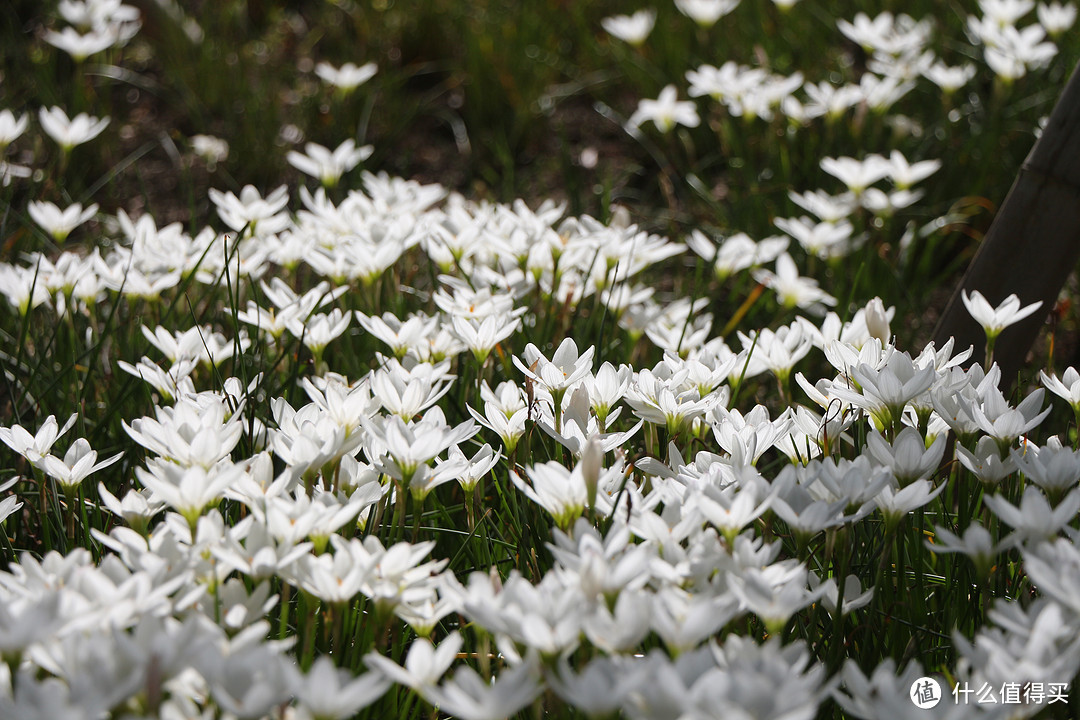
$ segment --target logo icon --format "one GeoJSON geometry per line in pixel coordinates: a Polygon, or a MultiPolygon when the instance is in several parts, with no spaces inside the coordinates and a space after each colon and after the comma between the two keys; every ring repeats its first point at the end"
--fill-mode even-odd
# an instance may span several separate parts
{"type": "Polygon", "coordinates": [[[912,683],[909,695],[914,705],[920,709],[930,709],[936,706],[940,701],[942,696],[939,683],[934,678],[928,677],[920,677],[912,683]]]}

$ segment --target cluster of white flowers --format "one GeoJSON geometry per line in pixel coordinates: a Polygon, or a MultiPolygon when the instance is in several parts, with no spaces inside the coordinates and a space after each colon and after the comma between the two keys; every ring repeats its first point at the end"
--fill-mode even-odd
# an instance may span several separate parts
{"type": "Polygon", "coordinates": [[[60,31],[50,30],[45,33],[46,42],[70,54],[77,63],[110,48],[123,46],[136,35],[141,26],[140,13],[136,7],[124,4],[119,0],[61,0],[57,8],[58,13],[69,25],[60,31]]]}
{"type": "MultiPolygon", "coordinates": [[[[708,63],[686,73],[691,98],[708,97],[721,104],[730,116],[770,121],[778,114],[788,118],[794,128],[805,126],[820,117],[833,122],[855,107],[864,106],[876,113],[884,113],[915,88],[919,78],[929,79],[948,96],[967,84],[977,74],[974,64],[948,66],[929,49],[933,26],[931,21],[885,11],[873,18],[860,11],[851,21],[841,19],[837,23],[842,35],[863,48],[870,57],[857,83],[838,84],[832,78],[809,82],[800,71],[788,76],[768,72],[764,67],[748,67],[730,59],[718,68],[708,63]]],[[[1074,24],[1078,10],[1072,3],[1037,4],[1038,22],[1018,30],[1015,24],[1037,6],[1033,0],[980,0],[983,17],[969,16],[967,25],[971,43],[984,46],[985,64],[1000,78],[1011,82],[1031,70],[1045,67],[1058,51],[1056,45],[1046,37],[1057,38],[1074,24]]],[[[651,119],[662,133],[678,125],[695,127],[701,122],[694,102],[676,102],[677,88],[669,84],[657,100],[643,99],[628,124],[631,128],[651,119]]],[[[642,10],[633,15],[605,18],[603,26],[608,33],[635,46],[643,46],[657,18],[654,10],[642,10]]],[[[692,2],[675,1],[680,11],[707,28],[738,7],[738,0],[711,0],[692,2]]]]}
{"type": "MultiPolygon", "coordinates": [[[[117,217],[123,237],[110,251],[2,266],[4,291],[19,314],[45,302],[60,312],[84,313],[117,297],[159,297],[183,279],[261,288],[236,318],[251,331],[230,338],[210,324],[183,331],[144,327],[142,333],[158,355],[119,366],[147,382],[160,402],[151,416],[127,419],[123,427],[147,457],[134,471],[137,486],[118,499],[112,479],[99,483],[99,497],[118,524],[93,536],[109,550],[99,565],[86,550],[22,559],[0,576],[0,714],[17,718],[49,711],[91,719],[137,707],[168,717],[193,717],[213,707],[241,718],[267,717],[288,701],[290,717],[349,717],[398,683],[444,711],[466,718],[506,717],[548,691],[585,713],[652,718],[736,712],[755,717],[809,717],[831,696],[856,717],[879,718],[922,669],[884,664],[868,678],[851,662],[831,680],[803,642],[781,642],[793,617],[821,611],[840,618],[872,603],[871,577],[838,576],[812,557],[786,557],[770,529],[780,523],[801,548],[875,521],[894,531],[950,487],[939,469],[951,429],[959,461],[984,487],[986,512],[1012,530],[995,544],[982,524],[928,527],[930,553],[964,555],[987,577],[1003,553],[1019,551],[1043,599],[1026,607],[1001,600],[983,631],[959,643],[958,677],[974,683],[1072,678],[1080,668],[1079,553],[1065,535],[1080,508],[1080,454],[1051,437],[1042,447],[1027,439],[1047,414],[1041,389],[1014,406],[1002,394],[998,369],[960,368],[970,352],[929,345],[913,356],[891,342],[892,311],[875,299],[846,321],[823,309],[836,301],[799,272],[783,240],[731,236],[718,247],[700,232],[687,243],[723,276],[750,272],[794,307],[819,310],[823,316],[740,334],[738,352],[712,333],[711,313],[689,298],[660,305],[634,277],[688,248],[632,227],[563,216],[563,207],[474,203],[435,187],[371,174],[339,204],[301,189],[302,210],[289,212],[287,191],[211,194],[229,236],[117,217]],[[439,485],[458,482],[472,504],[484,501],[486,482],[501,483],[551,516],[554,567],[534,583],[515,572],[503,581],[485,570],[458,579],[430,541],[379,542],[407,498],[419,508],[439,485]],[[295,636],[272,638],[267,614],[283,600],[271,587],[294,588],[337,612],[363,597],[375,623],[402,622],[416,634],[401,665],[375,650],[364,658],[369,671],[355,678],[322,659],[302,673],[287,652],[295,636]],[[538,293],[572,309],[590,297],[666,353],[653,367],[614,366],[567,337],[550,353],[539,343],[508,347],[513,335],[540,322],[530,302],[538,293]],[[276,352],[287,334],[311,347],[321,362],[300,384],[308,402],[297,407],[283,397],[263,398],[259,377],[200,390],[208,368],[254,345],[276,352]],[[350,286],[372,284],[407,252],[421,254],[444,273],[430,297],[436,313],[346,313],[336,306],[350,286]],[[339,376],[325,347],[346,331],[367,333],[389,350],[363,378],[339,376]],[[792,401],[774,418],[764,405],[736,408],[738,386],[768,372],[786,389],[792,377],[812,401],[810,407],[792,401]],[[463,363],[487,368],[497,346],[510,375],[480,378],[468,419],[452,424],[444,401],[463,363]],[[439,630],[456,614],[495,640],[500,652],[497,681],[456,660],[467,630],[439,630]],[[534,423],[571,458],[500,469],[534,423]],[[816,351],[836,373],[816,380],[794,369],[816,351]],[[752,616],[774,637],[761,643],[730,630],[752,616]],[[302,265],[320,280],[300,291],[278,277],[302,265]],[[243,520],[227,523],[222,503],[243,505],[243,520]],[[650,635],[667,650],[640,651],[650,635]],[[1023,494],[1006,490],[1022,472],[1023,494]],[[591,661],[570,663],[582,645],[591,661]],[[837,454],[854,443],[854,460],[837,454]],[[668,447],[650,444],[662,432],[668,447]]],[[[0,440],[75,496],[86,477],[111,465],[79,437],[62,458],[51,449],[74,425],[49,418],[34,432],[18,425],[0,428],[0,440]]],[[[904,188],[938,169],[893,155],[823,162],[850,190],[839,199],[807,193],[796,200],[832,228],[884,176],[904,188]]],[[[996,309],[973,293],[971,311],[992,333],[1034,311],[1011,299],[996,309]]],[[[1046,376],[1046,386],[1079,408],[1077,372],[1070,368],[1062,380],[1046,376]]],[[[776,223],[814,254],[835,255],[809,246],[813,223],[799,219],[776,223]]],[[[0,498],[0,521],[17,522],[18,500],[0,498]]]]}

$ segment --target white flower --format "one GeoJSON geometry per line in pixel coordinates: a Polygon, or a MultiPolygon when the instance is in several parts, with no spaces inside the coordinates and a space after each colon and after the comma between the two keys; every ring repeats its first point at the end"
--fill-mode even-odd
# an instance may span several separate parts
{"type": "Polygon", "coordinates": [[[249,236],[257,233],[269,235],[280,232],[288,226],[290,221],[284,209],[288,202],[288,190],[283,184],[263,198],[254,186],[247,185],[242,188],[239,198],[231,192],[227,193],[211,188],[207,194],[217,207],[218,215],[225,224],[234,231],[239,231],[247,227],[249,236]]]}
{"type": "Polygon", "coordinates": [[[834,385],[833,394],[843,400],[868,411],[883,429],[900,420],[905,405],[927,391],[937,377],[935,367],[917,368],[908,354],[895,352],[890,355],[883,368],[876,368],[864,363],[850,371],[850,375],[861,389],[861,394],[850,388],[834,385]]]}
{"type": "Polygon", "coordinates": [[[988,576],[994,559],[999,553],[1008,548],[1009,543],[994,543],[991,535],[983,526],[977,523],[973,523],[964,531],[962,539],[943,527],[936,527],[933,541],[927,540],[926,547],[936,554],[961,553],[969,557],[975,565],[980,577],[984,578],[988,576]]]}
{"type": "Polygon", "coordinates": [[[707,28],[711,27],[721,18],[733,11],[739,4],[740,0],[675,0],[675,4],[679,11],[693,20],[702,27],[707,28]]]}
{"type": "Polygon", "coordinates": [[[929,480],[917,480],[898,491],[889,486],[884,487],[874,500],[885,519],[887,528],[894,528],[905,515],[928,504],[942,492],[945,486],[944,481],[934,489],[929,480]]]}
{"type": "Polygon", "coordinates": [[[98,136],[108,125],[110,121],[108,117],[100,119],[81,113],[70,120],[64,110],[56,106],[50,109],[40,108],[39,117],[43,129],[65,152],[98,136]]]}
{"type": "Polygon", "coordinates": [[[377,73],[377,65],[371,62],[359,67],[353,63],[349,62],[339,68],[325,62],[321,62],[315,67],[315,72],[323,81],[336,87],[344,92],[350,92],[370,79],[377,73]]]}
{"type": "Polygon", "coordinates": [[[45,457],[55,441],[70,429],[78,418],[78,414],[73,414],[61,429],[53,415],[48,416],[36,434],[32,435],[20,425],[14,425],[10,428],[0,426],[0,439],[17,453],[21,455],[36,467],[41,467],[45,457]]]}
{"type": "Polygon", "coordinates": [[[229,144],[223,139],[208,135],[198,134],[190,138],[192,150],[195,154],[206,161],[208,170],[213,172],[217,164],[226,160],[229,153],[229,144]]]}
{"type": "Polygon", "coordinates": [[[85,439],[79,438],[70,447],[62,460],[50,454],[45,456],[42,461],[42,467],[45,473],[57,480],[60,485],[66,489],[72,489],[78,486],[87,476],[116,462],[122,457],[123,453],[118,453],[100,462],[96,462],[97,458],[97,451],[93,450],[85,439]]]}
{"type": "Polygon", "coordinates": [[[468,318],[456,316],[452,318],[454,333],[474,355],[477,361],[483,364],[494,347],[508,338],[520,328],[520,319],[512,315],[490,315],[483,318],[468,318]]]}
{"type": "Polygon", "coordinates": [[[1014,26],[1018,20],[1031,11],[1035,4],[1033,0],[979,0],[979,7],[987,18],[1002,26],[1014,26]]]}
{"type": "Polygon", "coordinates": [[[1073,490],[1058,503],[1056,507],[1052,507],[1044,494],[1037,488],[1028,485],[1024,491],[1019,507],[1012,505],[1005,497],[998,495],[984,497],[984,503],[1000,520],[1014,529],[1014,533],[1009,536],[1010,540],[1050,541],[1074,519],[1080,507],[1080,490],[1073,490]]]}
{"type": "Polygon", "coordinates": [[[891,445],[877,431],[872,431],[867,437],[867,451],[879,463],[889,468],[900,485],[905,486],[916,479],[925,479],[938,468],[946,447],[945,436],[939,434],[928,447],[925,440],[919,431],[911,427],[904,427],[891,445]]]}
{"type": "Polygon", "coordinates": [[[1068,367],[1060,380],[1056,375],[1047,375],[1045,371],[1040,370],[1040,378],[1044,386],[1052,392],[1068,402],[1075,412],[1080,412],[1080,375],[1074,367],[1068,367]]]}
{"type": "Polygon", "coordinates": [[[587,500],[587,489],[580,462],[571,472],[554,460],[527,468],[526,472],[532,484],[527,483],[515,472],[511,471],[511,478],[516,487],[552,515],[560,529],[567,531],[584,511],[587,500]]]}
{"type": "Polygon", "coordinates": [[[344,141],[334,151],[315,143],[306,143],[305,148],[306,155],[292,150],[287,155],[287,161],[297,169],[316,178],[326,187],[334,187],[344,173],[353,169],[362,161],[369,157],[373,150],[372,146],[357,147],[351,138],[344,141]]]}
{"type": "Polygon", "coordinates": [[[66,27],[60,32],[49,30],[45,35],[45,41],[57,48],[68,53],[76,62],[80,62],[91,56],[119,43],[120,37],[112,32],[95,30],[84,34],[71,27],[66,27]]]}
{"type": "Polygon", "coordinates": [[[939,170],[942,163],[938,160],[931,160],[909,163],[899,151],[893,149],[888,160],[888,168],[889,174],[898,189],[906,189],[931,175],[939,170]]]}
{"type": "Polygon", "coordinates": [[[391,681],[415,691],[423,697],[430,700],[432,691],[453,663],[463,643],[463,638],[458,632],[449,634],[437,648],[426,638],[416,638],[410,646],[403,667],[398,665],[388,658],[375,652],[368,653],[364,658],[365,664],[391,681]]]}
{"type": "Polygon", "coordinates": [[[0,112],[0,153],[2,153],[10,143],[17,139],[26,129],[28,125],[28,115],[25,114],[17,118],[9,109],[5,109],[0,112]]]}
{"type": "Polygon", "coordinates": [[[298,704],[320,720],[335,720],[352,717],[362,709],[379,699],[390,687],[392,683],[386,675],[374,671],[355,678],[348,670],[338,668],[329,656],[321,656],[297,685],[296,699],[298,704]]]}
{"type": "Polygon", "coordinates": [[[632,16],[620,15],[604,18],[601,22],[602,28],[611,35],[636,47],[642,45],[654,27],[657,13],[653,10],[649,9],[635,12],[632,16]]]}
{"type": "Polygon", "coordinates": [[[511,669],[504,669],[497,678],[485,679],[469,666],[461,665],[451,680],[429,691],[430,701],[443,712],[468,720],[501,720],[515,714],[535,699],[542,690],[539,680],[539,672],[536,660],[531,660],[511,669]]]}
{"type": "Polygon", "coordinates": [[[1062,4],[1055,1],[1048,4],[1039,3],[1036,9],[1039,22],[1051,37],[1056,37],[1073,26],[1077,17],[1077,7],[1071,3],[1062,4]]]}
{"type": "Polygon", "coordinates": [[[1010,454],[1019,470],[1032,482],[1043,489],[1053,502],[1057,502],[1070,490],[1077,487],[1080,476],[1080,453],[1068,447],[1063,447],[1057,437],[1051,437],[1046,446],[1040,448],[1028,443],[1025,450],[1013,449],[1010,454]]]}
{"type": "Polygon", "coordinates": [[[656,100],[644,99],[640,101],[637,109],[630,118],[628,122],[628,128],[637,129],[643,122],[652,121],[661,132],[666,133],[673,129],[676,125],[683,125],[693,128],[699,125],[700,119],[697,113],[695,104],[691,101],[677,101],[677,88],[673,85],[667,85],[656,100]]]}
{"type": "Polygon", "coordinates": [[[864,160],[860,161],[850,157],[841,157],[837,158],[827,157],[821,160],[820,165],[823,170],[843,182],[857,198],[870,186],[882,179],[890,175],[891,167],[890,162],[880,155],[870,154],[864,160]]]}
{"type": "Polygon", "coordinates": [[[51,202],[45,202],[31,201],[28,206],[28,212],[32,219],[58,242],[64,241],[73,229],[93,217],[98,209],[98,204],[93,204],[84,209],[78,202],[62,210],[51,202]]]}
{"type": "Polygon", "coordinates": [[[552,393],[556,400],[560,400],[567,389],[574,386],[591,371],[595,347],[590,347],[584,352],[579,354],[576,342],[568,337],[563,340],[549,361],[533,343],[526,344],[523,354],[525,361],[519,360],[517,356],[512,357],[514,364],[530,379],[552,393]]]}
{"type": "Polygon", "coordinates": [[[1017,295],[1011,294],[996,307],[992,307],[985,297],[978,290],[972,291],[970,296],[965,289],[962,293],[962,299],[969,313],[983,328],[987,338],[991,340],[995,338],[1006,328],[1024,319],[1039,309],[1042,305],[1042,300],[1021,308],[1021,302],[1017,295]]]}
{"type": "MultiPolygon", "coordinates": [[[[800,276],[797,266],[789,254],[785,252],[780,254],[775,263],[776,272],[760,269],[753,271],[754,279],[770,288],[776,293],[781,304],[788,308],[800,308],[812,310],[823,305],[836,305],[837,299],[820,289],[816,280],[800,276]]],[[[825,309],[821,308],[819,314],[823,314],[825,309]]]]}
{"type": "Polygon", "coordinates": [[[969,63],[959,66],[951,67],[938,62],[923,71],[924,76],[936,84],[947,94],[954,92],[968,83],[976,75],[976,69],[974,65],[969,63]]]}
{"type": "Polygon", "coordinates": [[[973,473],[979,481],[985,485],[992,486],[997,484],[1016,471],[1015,462],[1011,456],[1002,459],[998,443],[993,437],[983,436],[979,438],[974,452],[966,450],[959,442],[955,447],[957,456],[963,466],[973,473]]]}

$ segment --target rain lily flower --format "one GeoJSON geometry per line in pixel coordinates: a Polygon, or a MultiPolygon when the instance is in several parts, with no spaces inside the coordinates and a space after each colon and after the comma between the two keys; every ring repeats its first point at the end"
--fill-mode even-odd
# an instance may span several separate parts
{"type": "Polygon", "coordinates": [[[288,189],[282,185],[263,198],[254,186],[247,185],[242,188],[239,198],[231,192],[227,193],[211,188],[208,193],[210,199],[217,207],[218,215],[225,224],[234,231],[240,231],[248,226],[248,235],[277,233],[288,227],[289,221],[288,215],[283,211],[288,201],[288,189]]]}
{"type": "Polygon", "coordinates": [[[906,189],[935,173],[941,168],[942,163],[938,160],[931,160],[909,163],[899,151],[893,150],[888,159],[888,167],[889,175],[898,189],[906,189]]]}
{"type": "Polygon", "coordinates": [[[1011,294],[996,307],[992,307],[985,297],[976,289],[969,294],[965,289],[962,293],[962,300],[969,313],[983,328],[988,340],[992,341],[1006,328],[1022,320],[1037,311],[1042,305],[1042,300],[1022,307],[1021,302],[1017,295],[1011,294]]]}
{"type": "Polygon", "coordinates": [[[467,665],[461,665],[451,680],[429,691],[430,701],[442,711],[465,720],[498,720],[515,714],[534,700],[542,690],[539,680],[539,672],[536,660],[531,660],[511,669],[503,669],[497,678],[485,679],[467,665]]]}
{"type": "Polygon", "coordinates": [[[1018,470],[1024,474],[1027,479],[1042,489],[1054,504],[1060,502],[1067,492],[1077,487],[1080,476],[1080,453],[1068,447],[1063,447],[1055,436],[1045,446],[1040,448],[1029,442],[1023,450],[1013,449],[1010,454],[1018,470]]]}
{"type": "Polygon", "coordinates": [[[600,22],[604,30],[614,37],[636,47],[640,47],[653,29],[656,18],[656,12],[650,9],[637,11],[632,16],[620,15],[605,18],[600,22]]]}
{"type": "Polygon", "coordinates": [[[935,489],[929,480],[916,480],[902,489],[897,490],[890,486],[885,486],[874,500],[885,520],[886,529],[890,531],[896,528],[905,515],[928,504],[933,500],[944,490],[945,482],[940,483],[935,489]]]}
{"type": "Polygon", "coordinates": [[[937,470],[943,456],[946,444],[944,435],[938,435],[928,447],[926,441],[917,429],[906,426],[897,436],[891,445],[876,431],[872,431],[867,437],[867,450],[874,459],[891,470],[898,483],[903,487],[918,479],[925,479],[937,470]]]}
{"type": "Polygon", "coordinates": [[[835,615],[839,602],[841,606],[841,612],[845,615],[868,604],[872,600],[874,593],[873,587],[863,592],[861,582],[858,576],[851,574],[846,577],[843,584],[843,590],[842,595],[837,586],[835,578],[829,577],[823,581],[811,572],[808,579],[811,590],[821,590],[821,603],[831,615],[835,615]]]}
{"type": "Polygon", "coordinates": [[[962,290],[962,299],[971,317],[983,328],[986,338],[986,352],[985,363],[989,366],[993,358],[993,352],[997,338],[1004,329],[1026,318],[1038,310],[1043,305],[1041,300],[1021,308],[1021,302],[1016,294],[1011,294],[996,307],[992,307],[985,297],[976,289],[969,295],[967,290],[962,290]]]}
{"type": "Polygon", "coordinates": [[[762,268],[753,271],[754,279],[772,289],[777,295],[779,302],[788,309],[797,307],[810,310],[820,308],[819,314],[825,314],[822,305],[836,305],[837,299],[820,289],[816,280],[801,276],[795,262],[788,253],[784,252],[777,257],[775,264],[776,273],[762,268]]]}
{"type": "Polygon", "coordinates": [[[951,67],[938,62],[923,71],[924,76],[939,86],[946,95],[950,95],[968,83],[976,75],[976,69],[974,65],[969,63],[959,66],[951,67]]]}
{"type": "Polygon", "coordinates": [[[9,109],[0,110],[0,156],[6,150],[7,146],[21,136],[28,126],[28,115],[25,114],[17,118],[9,109]]]}
{"type": "Polygon", "coordinates": [[[317,143],[306,143],[304,154],[294,151],[289,152],[286,159],[292,166],[305,173],[316,177],[324,187],[331,188],[335,186],[343,174],[353,169],[362,161],[369,157],[373,150],[372,146],[357,147],[351,138],[346,140],[333,151],[317,143]]]}
{"type": "Polygon", "coordinates": [[[979,439],[974,451],[969,451],[958,442],[955,446],[957,457],[963,466],[973,473],[980,482],[987,486],[994,486],[1016,471],[1014,459],[1010,456],[1002,458],[999,444],[993,437],[984,436],[979,439]]]}
{"type": "Polygon", "coordinates": [[[359,67],[350,62],[338,68],[326,62],[320,62],[315,69],[315,73],[325,82],[337,88],[344,93],[349,93],[357,87],[365,83],[377,73],[377,65],[372,62],[359,67]]]}
{"type": "Polygon", "coordinates": [[[207,169],[212,173],[216,168],[217,164],[225,161],[229,153],[229,147],[228,142],[220,138],[208,135],[198,134],[190,138],[192,150],[196,155],[204,159],[207,164],[207,169]]]}
{"type": "Polygon", "coordinates": [[[679,11],[696,22],[700,26],[704,28],[712,27],[718,20],[733,11],[739,4],[740,0],[675,0],[675,4],[679,11]]]}
{"type": "Polygon", "coordinates": [[[351,717],[380,698],[392,685],[390,678],[380,672],[370,672],[355,678],[348,670],[338,668],[333,660],[327,656],[320,656],[297,686],[296,699],[298,704],[319,720],[343,720],[351,717]]]}
{"type": "Polygon", "coordinates": [[[889,177],[892,165],[883,157],[875,154],[870,154],[862,161],[849,157],[834,158],[830,157],[823,158],[820,163],[822,170],[839,179],[855,197],[859,198],[866,189],[880,180],[889,177]]]}
{"type": "Polygon", "coordinates": [[[78,438],[70,447],[62,460],[50,454],[45,456],[42,461],[42,468],[46,474],[52,477],[66,490],[71,490],[79,486],[86,477],[99,470],[114,464],[122,457],[123,453],[118,453],[97,463],[97,453],[84,438],[78,438]]]}
{"type": "Polygon", "coordinates": [[[61,429],[53,415],[48,416],[36,434],[32,435],[20,425],[14,425],[9,428],[0,426],[0,439],[17,453],[21,455],[36,467],[41,467],[54,442],[71,428],[79,416],[73,413],[61,429]]]}
{"type": "Polygon", "coordinates": [[[1038,542],[1052,539],[1075,518],[1077,512],[1080,508],[1080,490],[1074,490],[1062,499],[1056,506],[1052,506],[1045,495],[1037,487],[1027,486],[1024,491],[1019,507],[1012,505],[1003,495],[984,496],[984,503],[1003,522],[1015,529],[1009,540],[1038,542]]]}
{"type": "Polygon", "coordinates": [[[981,525],[973,523],[964,532],[962,538],[942,527],[935,528],[935,534],[932,541],[927,540],[926,547],[936,554],[961,553],[969,557],[975,565],[979,576],[984,579],[989,576],[993,561],[999,553],[1008,548],[1009,543],[994,543],[993,539],[989,532],[981,525]]]}
{"type": "Polygon", "coordinates": [[[51,31],[46,32],[44,39],[51,45],[68,53],[78,63],[117,44],[120,39],[116,34],[106,31],[93,30],[84,34],[71,27],[66,27],[61,32],[51,31]]]}
{"type": "Polygon", "coordinates": [[[561,400],[566,391],[584,378],[591,370],[595,347],[590,347],[584,352],[579,354],[576,342],[570,337],[564,339],[549,361],[533,343],[527,344],[523,352],[524,362],[515,356],[512,361],[528,378],[550,392],[554,400],[554,411],[557,415],[561,413],[561,400]]]}
{"type": "Polygon", "coordinates": [[[588,493],[581,462],[571,471],[556,462],[552,461],[547,463],[534,465],[525,470],[532,484],[527,483],[515,472],[511,472],[511,479],[516,487],[551,514],[559,528],[565,532],[573,525],[575,520],[584,512],[588,498],[588,493]]]}
{"type": "Polygon", "coordinates": [[[389,680],[413,690],[429,701],[432,696],[431,691],[436,689],[439,682],[453,663],[464,641],[460,633],[454,632],[449,635],[436,647],[427,638],[417,638],[410,646],[403,666],[398,665],[388,658],[375,652],[370,653],[364,657],[365,664],[389,680]]]}
{"type": "Polygon", "coordinates": [[[644,99],[640,101],[637,109],[629,119],[627,126],[632,129],[639,128],[641,124],[651,120],[662,133],[667,133],[677,125],[682,125],[693,128],[698,126],[700,121],[695,104],[691,101],[677,101],[677,88],[673,85],[667,85],[656,100],[644,99]]]}
{"type": "Polygon", "coordinates": [[[93,204],[84,209],[80,204],[76,203],[62,210],[51,202],[45,202],[31,201],[28,206],[28,212],[32,219],[58,242],[63,242],[74,228],[92,218],[98,210],[98,204],[93,204]]]}
{"type": "Polygon", "coordinates": [[[1080,413],[1080,375],[1075,368],[1071,366],[1065,370],[1061,379],[1054,375],[1047,375],[1045,371],[1040,370],[1040,378],[1044,386],[1056,395],[1067,401],[1076,413],[1080,413]]]}
{"type": "Polygon", "coordinates": [[[1049,4],[1039,3],[1036,8],[1038,20],[1051,38],[1056,38],[1070,28],[1075,22],[1077,18],[1077,7],[1072,3],[1061,4],[1055,0],[1049,4]]]}
{"type": "Polygon", "coordinates": [[[108,125],[110,121],[108,117],[100,119],[81,113],[70,120],[64,110],[56,106],[50,109],[42,108],[39,113],[39,118],[42,128],[61,148],[66,153],[76,146],[84,143],[97,137],[108,125]]]}

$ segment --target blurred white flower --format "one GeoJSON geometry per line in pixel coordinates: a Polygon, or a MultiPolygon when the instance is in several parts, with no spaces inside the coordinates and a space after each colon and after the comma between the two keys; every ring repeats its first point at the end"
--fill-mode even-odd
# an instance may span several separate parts
{"type": "Polygon", "coordinates": [[[1018,20],[1031,11],[1035,5],[1034,0],[979,0],[979,6],[985,17],[1002,26],[1014,26],[1018,20]]]}
{"type": "Polygon", "coordinates": [[[211,173],[215,170],[217,164],[226,160],[229,153],[229,144],[223,139],[213,136],[198,134],[190,138],[193,152],[207,163],[207,168],[211,173]]]}
{"type": "Polygon", "coordinates": [[[516,667],[503,669],[497,678],[483,678],[468,665],[460,665],[451,680],[429,691],[430,702],[442,711],[465,720],[495,720],[513,715],[533,701],[542,691],[538,662],[533,658],[516,667]]]}
{"type": "Polygon", "coordinates": [[[882,156],[875,154],[870,154],[862,161],[849,157],[841,157],[837,158],[827,157],[822,159],[820,165],[823,170],[843,182],[857,199],[867,188],[890,175],[891,169],[889,162],[882,156]]]}
{"type": "Polygon", "coordinates": [[[427,638],[417,638],[411,643],[403,666],[396,664],[389,658],[375,652],[368,653],[364,658],[364,663],[375,672],[383,675],[386,679],[413,690],[426,699],[431,699],[431,691],[435,689],[445,673],[450,669],[463,643],[463,638],[457,631],[448,635],[437,648],[427,638]]]}
{"type": "Polygon", "coordinates": [[[326,62],[320,62],[315,69],[315,73],[325,82],[344,92],[350,92],[370,79],[377,73],[377,65],[372,62],[359,67],[350,62],[338,68],[326,62]]]}
{"type": "Polygon", "coordinates": [[[935,173],[940,169],[942,164],[940,160],[928,160],[909,163],[900,151],[893,150],[888,159],[888,173],[896,187],[901,190],[906,189],[935,173]]]}
{"type": "Polygon", "coordinates": [[[234,231],[239,231],[247,227],[249,235],[278,233],[288,227],[290,221],[287,212],[283,212],[288,201],[288,192],[286,186],[282,185],[263,198],[254,186],[246,185],[242,189],[239,197],[232,193],[224,193],[212,187],[207,194],[217,207],[218,214],[222,221],[234,231]]]}
{"type": "Polygon", "coordinates": [[[32,176],[33,172],[31,168],[23,166],[0,161],[0,187],[9,187],[13,178],[28,178],[32,176]]]}
{"type": "Polygon", "coordinates": [[[1072,3],[1061,4],[1055,0],[1049,4],[1039,3],[1036,9],[1039,22],[1051,38],[1055,38],[1072,27],[1077,18],[1077,7],[1072,3]]]}
{"type": "Polygon", "coordinates": [[[675,0],[675,4],[679,11],[693,20],[702,27],[707,28],[711,27],[721,18],[733,11],[739,4],[740,0],[675,0]]]}
{"type": "Polygon", "coordinates": [[[51,202],[45,202],[31,201],[28,206],[28,212],[32,219],[58,242],[63,242],[74,228],[92,218],[98,210],[98,204],[93,204],[84,209],[80,204],[76,203],[62,210],[51,202]]]}
{"type": "Polygon", "coordinates": [[[22,135],[28,125],[28,115],[24,114],[17,119],[10,109],[5,109],[0,112],[0,154],[1,156],[8,145],[22,135]]]}
{"type": "Polygon", "coordinates": [[[100,119],[81,113],[70,120],[62,108],[55,106],[49,109],[41,108],[39,118],[43,129],[65,152],[98,136],[108,125],[110,121],[108,117],[100,119]]]}
{"type": "Polygon", "coordinates": [[[346,140],[333,151],[317,143],[306,143],[305,148],[305,155],[295,151],[288,152],[286,160],[295,168],[318,179],[323,186],[330,188],[335,186],[343,174],[351,170],[373,153],[373,147],[369,145],[357,148],[352,138],[346,140]]]}
{"type": "MultiPolygon", "coordinates": [[[[787,308],[813,309],[822,305],[836,305],[837,299],[820,289],[816,280],[801,276],[794,261],[788,253],[784,252],[776,260],[775,266],[776,272],[763,269],[753,271],[754,279],[770,288],[776,292],[779,302],[787,308]]],[[[823,308],[819,314],[824,314],[823,308]]]]}
{"type": "Polygon", "coordinates": [[[676,125],[684,125],[688,127],[697,127],[700,121],[695,104],[691,101],[677,101],[677,88],[673,85],[667,85],[656,100],[644,99],[640,101],[637,109],[630,118],[628,122],[628,128],[637,128],[646,121],[652,121],[661,132],[666,133],[673,129],[676,125]]]}
{"type": "Polygon", "coordinates": [[[923,71],[924,76],[936,84],[947,94],[954,92],[968,83],[976,75],[976,67],[970,63],[959,66],[947,66],[943,63],[938,62],[923,71]]]}
{"type": "Polygon", "coordinates": [[[107,30],[92,30],[84,34],[71,27],[65,27],[61,32],[47,31],[44,37],[45,41],[57,48],[66,52],[77,62],[81,62],[87,58],[119,43],[119,36],[107,30]]]}
{"type": "Polygon", "coordinates": [[[601,22],[602,28],[612,36],[636,47],[642,45],[654,27],[656,16],[655,10],[647,9],[635,12],[632,16],[620,15],[604,18],[601,22]]]}

